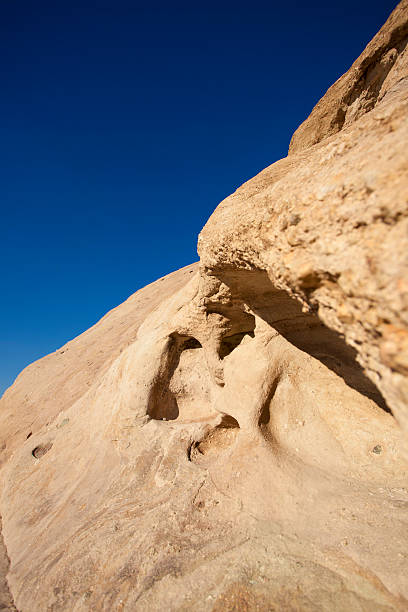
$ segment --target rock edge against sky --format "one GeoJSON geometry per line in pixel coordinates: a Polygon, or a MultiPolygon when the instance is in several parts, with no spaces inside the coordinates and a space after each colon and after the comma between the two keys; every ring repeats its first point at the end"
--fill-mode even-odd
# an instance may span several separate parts
{"type": "Polygon", "coordinates": [[[25,369],[1,400],[1,517],[5,547],[0,550],[3,608],[25,612],[70,610],[339,610],[406,610],[408,606],[408,484],[407,479],[408,369],[408,1],[403,0],[354,64],[329,90],[293,136],[288,157],[270,166],[221,203],[202,230],[198,245],[200,260],[142,289],[75,340],[25,369]]]}

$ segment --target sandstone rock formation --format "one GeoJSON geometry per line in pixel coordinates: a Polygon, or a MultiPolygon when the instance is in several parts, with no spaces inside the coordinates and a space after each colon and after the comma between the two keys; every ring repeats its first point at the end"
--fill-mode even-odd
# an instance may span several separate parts
{"type": "Polygon", "coordinates": [[[266,272],[273,288],[282,290],[301,301],[304,311],[313,313],[329,328],[343,335],[367,374],[382,393],[402,427],[408,432],[408,188],[407,180],[408,104],[408,2],[402,1],[385,25],[348,72],[333,85],[293,136],[289,156],[266,169],[219,205],[202,232],[199,241],[199,252],[202,264],[228,285],[230,270],[238,283],[238,271],[251,270],[253,275],[266,272]]]}
{"type": "Polygon", "coordinates": [[[332,87],[293,137],[289,156],[265,170],[220,204],[199,236],[200,263],[174,273],[141,290],[78,338],[26,369],[1,399],[1,511],[6,549],[0,547],[0,570],[7,574],[2,607],[24,612],[106,610],[262,611],[273,610],[408,610],[408,461],[403,452],[408,430],[408,137],[407,1],[403,1],[347,74],[332,87]]]}

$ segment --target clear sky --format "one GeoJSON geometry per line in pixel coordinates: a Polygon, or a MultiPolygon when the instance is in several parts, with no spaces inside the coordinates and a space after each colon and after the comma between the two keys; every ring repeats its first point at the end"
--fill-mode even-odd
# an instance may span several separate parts
{"type": "Polygon", "coordinates": [[[0,395],[26,365],[57,348],[95,323],[100,317],[139,288],[165,274],[197,260],[196,243],[199,232],[218,202],[263,168],[286,155],[290,137],[328,87],[349,67],[396,6],[396,1],[361,0],[276,2],[272,1],[140,2],[136,0],[2,0],[0,10],[1,97],[0,197],[2,230],[0,249],[2,288],[0,319],[0,395]]]}

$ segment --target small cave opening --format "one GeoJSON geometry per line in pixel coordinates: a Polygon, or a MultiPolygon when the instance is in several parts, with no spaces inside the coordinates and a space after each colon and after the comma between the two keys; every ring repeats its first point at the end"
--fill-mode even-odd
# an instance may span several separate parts
{"type": "Polygon", "coordinates": [[[154,399],[149,406],[147,413],[150,418],[154,420],[167,421],[171,421],[176,420],[179,416],[179,409],[177,400],[174,396],[165,386],[157,385],[154,392],[154,399]]]}
{"type": "Polygon", "coordinates": [[[240,428],[238,421],[233,417],[231,415],[225,414],[222,417],[221,422],[217,425],[216,429],[223,429],[240,428]]]}
{"type": "Polygon", "coordinates": [[[192,349],[197,349],[202,348],[202,346],[200,342],[193,337],[190,337],[184,341],[181,347],[180,353],[185,350],[192,349]]]}
{"type": "Polygon", "coordinates": [[[148,403],[147,415],[153,420],[168,421],[174,421],[179,417],[180,413],[177,397],[170,388],[170,382],[180,362],[180,358],[183,351],[202,348],[201,344],[195,337],[183,336],[177,333],[174,333],[169,336],[169,345],[165,360],[162,366],[161,370],[150,395],[148,403]]]}
{"type": "Polygon", "coordinates": [[[244,312],[237,310],[225,313],[232,323],[232,329],[222,339],[219,349],[219,356],[221,360],[233,352],[241,343],[246,336],[254,338],[255,322],[255,316],[248,312],[244,312]]]}
{"type": "Polygon", "coordinates": [[[240,345],[245,336],[254,337],[254,330],[249,330],[233,334],[234,335],[224,337],[222,340],[219,351],[219,355],[220,359],[223,359],[231,353],[236,348],[240,345]]]}

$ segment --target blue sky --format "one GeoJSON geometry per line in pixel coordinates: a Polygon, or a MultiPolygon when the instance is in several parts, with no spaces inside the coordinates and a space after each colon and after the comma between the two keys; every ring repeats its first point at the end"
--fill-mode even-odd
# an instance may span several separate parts
{"type": "Polygon", "coordinates": [[[2,292],[0,319],[0,394],[26,365],[61,346],[96,322],[106,312],[146,284],[197,259],[196,236],[217,204],[250,177],[286,154],[290,137],[328,87],[347,69],[390,14],[397,2],[366,0],[333,2],[222,2],[153,2],[89,0],[51,1],[2,0],[0,11],[0,48],[2,69],[0,179],[2,233],[0,245],[2,292]]]}

